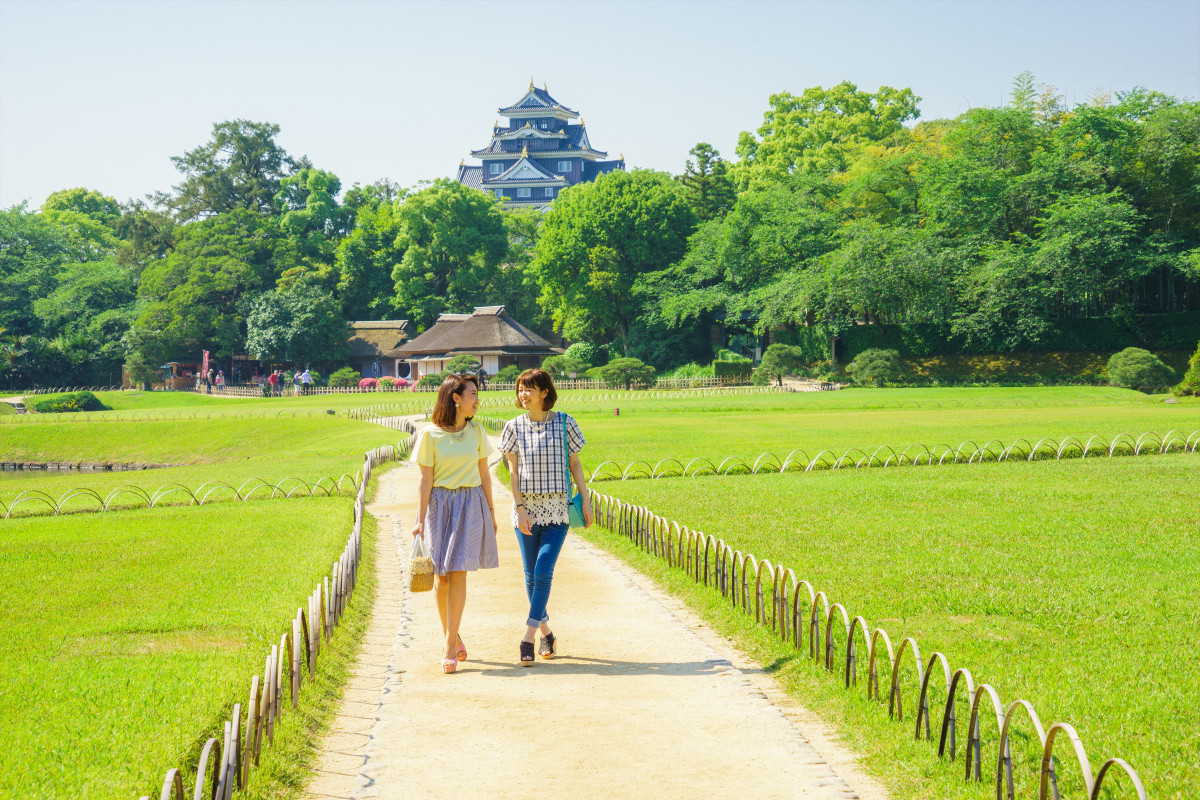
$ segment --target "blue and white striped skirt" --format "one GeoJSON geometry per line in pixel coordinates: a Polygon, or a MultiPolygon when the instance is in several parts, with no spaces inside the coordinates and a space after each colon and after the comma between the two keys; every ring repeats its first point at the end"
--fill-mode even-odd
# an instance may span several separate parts
{"type": "Polygon", "coordinates": [[[449,572],[495,568],[499,566],[496,534],[485,495],[480,486],[453,489],[433,487],[425,519],[425,537],[433,561],[435,574],[443,575],[449,572]]]}

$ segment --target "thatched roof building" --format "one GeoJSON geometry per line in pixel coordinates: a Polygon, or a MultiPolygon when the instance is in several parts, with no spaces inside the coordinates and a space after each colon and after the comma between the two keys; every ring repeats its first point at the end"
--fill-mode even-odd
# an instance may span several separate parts
{"type": "Polygon", "coordinates": [[[442,371],[446,363],[456,355],[467,354],[479,360],[488,375],[494,375],[509,364],[515,364],[523,369],[538,366],[547,357],[565,352],[508,316],[503,306],[476,307],[472,314],[442,314],[433,326],[412,340],[398,347],[394,352],[414,367],[412,378],[417,379],[424,375],[442,371]]]}
{"type": "Polygon", "coordinates": [[[408,377],[409,369],[398,349],[407,341],[411,327],[408,320],[393,320],[389,321],[353,321],[348,323],[350,328],[350,363],[365,377],[408,377]]]}

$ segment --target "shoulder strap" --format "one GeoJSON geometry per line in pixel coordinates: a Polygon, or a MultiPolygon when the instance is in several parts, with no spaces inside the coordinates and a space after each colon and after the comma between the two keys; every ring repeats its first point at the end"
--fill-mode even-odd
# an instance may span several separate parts
{"type": "Polygon", "coordinates": [[[572,486],[571,477],[569,467],[569,447],[566,422],[566,415],[562,412],[558,412],[563,429],[564,459],[565,483],[567,494],[570,495],[572,486]]]}

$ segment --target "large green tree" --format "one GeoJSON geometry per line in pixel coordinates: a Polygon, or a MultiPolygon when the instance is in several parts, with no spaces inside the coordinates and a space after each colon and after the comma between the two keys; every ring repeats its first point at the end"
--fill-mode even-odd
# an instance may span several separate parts
{"type": "Polygon", "coordinates": [[[798,96],[785,91],[769,97],[770,105],[756,134],[742,131],[736,149],[740,159],[733,174],[741,187],[767,184],[781,180],[796,172],[826,173],[845,171],[862,145],[884,141],[904,131],[903,123],[918,117],[918,98],[911,90],[882,86],[875,92],[860,91],[854,84],[845,81],[827,89],[818,86],[807,89],[798,96]]]}
{"type": "Polygon", "coordinates": [[[684,173],[678,178],[685,188],[687,200],[698,220],[702,222],[722,217],[731,210],[736,199],[736,190],[729,172],[729,166],[721,157],[719,152],[708,143],[700,142],[689,151],[690,158],[686,161],[684,173]]]}
{"type": "Polygon", "coordinates": [[[494,200],[484,193],[455,182],[443,179],[407,197],[396,211],[397,233],[394,247],[404,253],[392,272],[395,294],[395,306],[421,329],[430,326],[441,312],[464,309],[488,303],[499,265],[508,253],[508,237],[502,215],[494,200]]]}
{"type": "Polygon", "coordinates": [[[182,155],[171,159],[183,177],[173,196],[163,195],[158,199],[173,209],[182,221],[204,218],[240,209],[265,214],[275,213],[273,201],[280,188],[283,178],[308,165],[306,160],[293,160],[275,140],[280,131],[279,125],[237,119],[214,124],[210,141],[182,155]]]}
{"type": "Polygon", "coordinates": [[[645,170],[611,172],[590,183],[580,184],[562,192],[547,214],[533,264],[541,289],[541,302],[553,315],[554,322],[569,338],[596,341],[618,338],[628,347],[631,327],[646,312],[645,299],[633,291],[639,278],[677,262],[686,250],[687,240],[696,226],[696,217],[684,195],[683,187],[667,174],[645,170]]]}
{"type": "Polygon", "coordinates": [[[315,287],[302,286],[289,290],[279,290],[263,293],[252,298],[246,303],[247,351],[256,359],[306,366],[314,362],[342,361],[348,353],[349,331],[338,300],[329,293],[315,287]]]}
{"type": "Polygon", "coordinates": [[[210,349],[223,356],[244,348],[245,334],[243,299],[273,287],[279,272],[295,263],[294,248],[274,219],[250,210],[239,210],[180,227],[176,249],[165,258],[148,266],[143,273],[138,296],[146,302],[136,324],[145,334],[153,334],[163,353],[175,357],[195,357],[201,349],[210,349]]]}

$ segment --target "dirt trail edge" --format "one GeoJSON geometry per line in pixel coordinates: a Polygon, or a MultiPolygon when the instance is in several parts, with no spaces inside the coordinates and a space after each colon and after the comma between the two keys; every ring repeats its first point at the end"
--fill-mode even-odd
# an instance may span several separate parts
{"type": "Polygon", "coordinates": [[[440,666],[440,626],[432,593],[409,594],[404,583],[418,471],[407,463],[385,474],[371,511],[380,521],[377,565],[379,586],[375,609],[356,667],[304,798],[527,798],[540,795],[611,800],[628,797],[887,798],[885,790],[857,767],[854,756],[833,741],[834,731],[790,698],[761,669],[704,624],[696,615],[626,563],[571,535],[558,562],[550,606],[551,624],[559,639],[559,657],[527,667],[518,665],[518,645],[527,611],[519,552],[506,516],[511,500],[505,486],[496,485],[501,567],[470,574],[462,635],[470,656],[455,675],[443,675],[440,666]]]}

